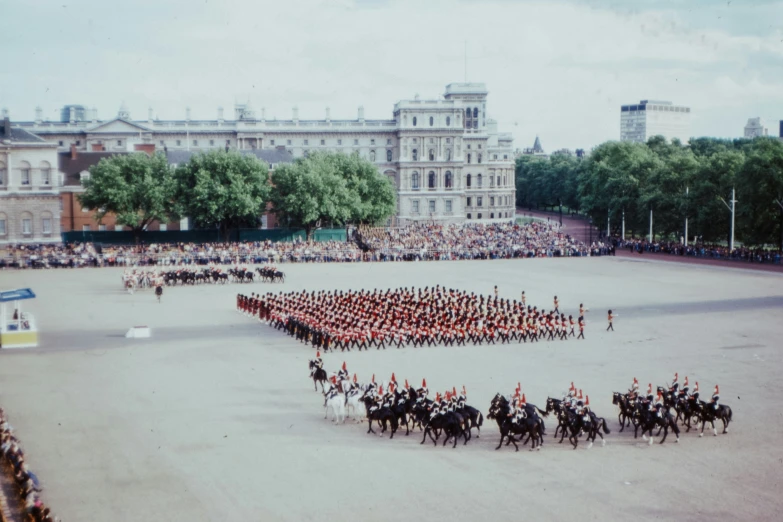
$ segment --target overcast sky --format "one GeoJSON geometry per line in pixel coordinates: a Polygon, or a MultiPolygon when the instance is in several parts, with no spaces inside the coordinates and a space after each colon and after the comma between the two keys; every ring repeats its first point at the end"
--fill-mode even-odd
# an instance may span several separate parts
{"type": "Polygon", "coordinates": [[[291,119],[291,107],[298,105],[301,119],[322,119],[328,105],[333,119],[356,118],[358,104],[364,105],[367,118],[390,118],[394,102],[419,94],[423,98],[439,98],[447,83],[465,80],[465,45],[467,41],[467,81],[485,82],[490,92],[487,110],[504,131],[513,132],[516,147],[529,147],[538,133],[545,149],[589,148],[605,140],[619,139],[619,105],[659,98],[692,107],[692,136],[740,137],[748,117],[762,116],[775,136],[783,116],[783,1],[731,0],[545,0],[303,0],[255,1],[213,0],[56,1],[0,0],[0,106],[9,108],[13,120],[31,120],[38,104],[48,119],[58,119],[61,105],[80,104],[97,107],[100,119],[112,118],[125,100],[133,118],[145,119],[150,105],[159,118],[183,118],[188,105],[194,119],[215,118],[218,105],[232,115],[234,102],[250,99],[257,110],[265,106],[267,118],[291,119]]]}

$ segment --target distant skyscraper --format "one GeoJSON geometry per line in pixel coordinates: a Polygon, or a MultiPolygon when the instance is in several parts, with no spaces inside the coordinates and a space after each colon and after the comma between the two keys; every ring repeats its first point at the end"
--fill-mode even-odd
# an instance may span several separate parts
{"type": "Polygon", "coordinates": [[[779,132],[779,136],[782,140],[783,138],[783,120],[780,121],[779,132]]]}
{"type": "Polygon", "coordinates": [[[621,122],[620,137],[622,141],[645,142],[650,138],[657,135],[663,136],[668,140],[677,139],[686,144],[690,137],[690,118],[691,108],[673,105],[671,101],[641,100],[638,105],[622,105],[621,110],[621,122]]]}
{"type": "Polygon", "coordinates": [[[764,127],[762,120],[758,117],[754,118],[749,118],[747,123],[744,128],[744,138],[753,138],[763,136],[768,136],[768,129],[764,127]]]}

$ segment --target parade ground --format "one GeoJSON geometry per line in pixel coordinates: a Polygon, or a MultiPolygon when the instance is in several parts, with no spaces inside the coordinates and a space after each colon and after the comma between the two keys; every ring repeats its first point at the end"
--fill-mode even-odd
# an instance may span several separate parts
{"type": "Polygon", "coordinates": [[[778,520],[783,509],[782,399],[783,274],[657,261],[642,256],[490,261],[284,265],[286,283],[166,288],[160,304],[149,289],[130,295],[121,288],[122,269],[0,271],[0,289],[31,287],[38,297],[25,308],[35,315],[42,336],[39,349],[0,350],[0,402],[44,487],[43,498],[64,521],[200,521],[603,520],[778,520]],[[388,380],[392,372],[418,386],[425,377],[431,393],[466,385],[468,403],[485,413],[481,436],[455,448],[420,444],[423,434],[399,431],[393,439],[366,434],[367,424],[334,425],[324,419],[323,396],[313,391],[307,364],[316,350],[235,311],[236,293],[302,290],[420,287],[438,285],[489,295],[498,284],[500,297],[517,299],[524,289],[528,303],[549,310],[556,294],[566,315],[577,315],[580,302],[588,308],[586,339],[505,345],[389,349],[323,355],[326,371],[336,371],[343,362],[361,381],[388,380]],[[722,403],[732,406],[734,419],[728,434],[682,432],[678,444],[671,432],[665,444],[650,446],[631,432],[620,433],[611,391],[626,392],[636,376],[642,389],[670,383],[675,372],[699,382],[702,398],[708,400],[716,383],[720,385],[722,403]],[[589,396],[593,411],[609,420],[608,444],[574,449],[553,439],[556,420],[548,418],[546,443],[540,453],[510,446],[494,451],[499,439],[497,425],[485,415],[495,393],[511,394],[519,381],[528,402],[544,408],[547,396],[560,397],[572,381],[589,396]],[[144,325],[152,329],[151,339],[125,339],[127,328],[144,325]],[[606,312],[615,311],[615,332],[606,332],[606,312]]]}

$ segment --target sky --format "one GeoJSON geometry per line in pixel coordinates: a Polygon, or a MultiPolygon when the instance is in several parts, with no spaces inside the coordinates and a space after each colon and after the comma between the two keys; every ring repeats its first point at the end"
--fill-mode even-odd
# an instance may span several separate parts
{"type": "Polygon", "coordinates": [[[488,115],[498,121],[500,131],[512,132],[518,148],[530,147],[538,134],[545,150],[590,148],[604,141],[619,139],[620,106],[644,99],[669,100],[692,108],[692,136],[739,137],[749,117],[761,117],[776,136],[783,116],[783,1],[725,0],[283,0],[139,0],[120,2],[101,0],[0,0],[0,106],[9,109],[12,120],[32,120],[39,105],[46,119],[58,120],[62,105],[79,104],[97,108],[100,119],[111,119],[125,101],[134,119],[146,119],[149,106],[160,119],[182,119],[190,106],[193,119],[216,119],[218,105],[232,116],[234,103],[251,101],[256,111],[265,106],[267,118],[289,119],[296,105],[301,119],[323,119],[329,106],[332,119],[356,119],[358,105],[364,105],[367,119],[392,119],[393,103],[418,95],[423,99],[438,99],[449,82],[485,82],[489,91],[488,115]]]}

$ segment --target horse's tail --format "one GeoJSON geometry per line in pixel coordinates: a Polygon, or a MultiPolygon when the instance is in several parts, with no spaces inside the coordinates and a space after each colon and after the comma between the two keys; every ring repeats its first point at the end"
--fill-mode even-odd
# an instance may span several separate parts
{"type": "Polygon", "coordinates": [[[678,426],[674,419],[670,416],[669,417],[669,425],[675,434],[675,435],[679,436],[680,431],[678,426]]]}
{"type": "Polygon", "coordinates": [[[539,419],[539,421],[541,432],[542,435],[546,435],[546,429],[545,424],[543,419],[539,419]]]}
{"type": "Polygon", "coordinates": [[[539,416],[544,417],[548,417],[549,413],[545,411],[540,410],[538,407],[535,407],[535,410],[539,416]]]}
{"type": "Polygon", "coordinates": [[[603,431],[606,434],[610,434],[611,432],[607,425],[607,423],[605,419],[603,418],[599,419],[601,420],[603,431]]]}
{"type": "Polygon", "coordinates": [[[723,406],[725,407],[727,411],[726,418],[727,418],[729,422],[733,421],[733,413],[732,409],[728,406],[723,406]]]}
{"type": "Polygon", "coordinates": [[[483,425],[483,419],[484,419],[483,415],[481,411],[479,411],[478,414],[477,422],[477,426],[480,427],[483,425]]]}

